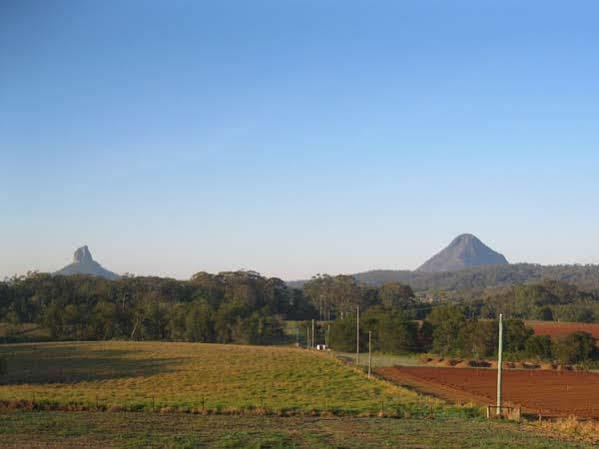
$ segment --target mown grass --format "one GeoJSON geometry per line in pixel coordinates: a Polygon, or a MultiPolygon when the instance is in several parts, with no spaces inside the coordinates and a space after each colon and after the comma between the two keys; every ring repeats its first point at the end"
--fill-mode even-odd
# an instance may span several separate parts
{"type": "Polygon", "coordinates": [[[377,380],[369,380],[362,374],[341,364],[331,356],[295,348],[152,342],[79,342],[6,345],[0,347],[0,356],[8,360],[8,373],[0,378],[0,400],[9,405],[38,408],[105,409],[113,410],[214,413],[356,415],[382,413],[394,416],[426,416],[452,414],[476,414],[475,410],[445,407],[441,402],[377,380]]]}
{"type": "MultiPolygon", "coordinates": [[[[407,366],[422,366],[426,364],[422,362],[422,357],[427,357],[431,354],[420,353],[404,354],[395,354],[373,353],[371,362],[373,370],[378,367],[390,367],[398,365],[407,366]]],[[[356,353],[334,352],[336,356],[349,361],[355,361],[356,353]]],[[[360,353],[359,365],[365,368],[368,366],[368,354],[360,353]]]]}
{"type": "Polygon", "coordinates": [[[223,449],[243,448],[252,449],[321,449],[344,448],[348,449],[413,448],[429,449],[442,447],[452,449],[462,448],[567,449],[594,447],[583,443],[564,442],[523,425],[484,421],[480,419],[440,418],[432,420],[414,419],[389,419],[346,417],[341,418],[225,416],[163,415],[155,414],[82,412],[74,413],[52,411],[40,412],[6,412],[0,412],[0,448],[67,448],[75,447],[98,448],[200,448],[223,449]]]}

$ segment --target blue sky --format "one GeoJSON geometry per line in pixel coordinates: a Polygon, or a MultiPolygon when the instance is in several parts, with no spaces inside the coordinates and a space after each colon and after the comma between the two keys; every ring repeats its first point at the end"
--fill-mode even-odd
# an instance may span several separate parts
{"type": "Polygon", "coordinates": [[[76,247],[88,244],[95,258],[112,271],[186,278],[198,271],[250,269],[287,279],[305,278],[319,272],[347,273],[376,268],[414,269],[462,232],[472,232],[513,262],[564,263],[599,263],[598,210],[599,31],[597,2],[497,1],[337,1],[327,0],[213,1],[8,1],[0,3],[0,277],[33,269],[50,272],[68,264],[76,247]]]}

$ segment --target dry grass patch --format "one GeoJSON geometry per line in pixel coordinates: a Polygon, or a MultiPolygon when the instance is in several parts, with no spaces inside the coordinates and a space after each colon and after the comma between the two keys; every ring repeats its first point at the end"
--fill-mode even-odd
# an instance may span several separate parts
{"type": "Polygon", "coordinates": [[[563,435],[576,439],[595,444],[599,443],[599,421],[593,420],[580,420],[573,416],[570,417],[553,421],[549,420],[539,422],[535,425],[546,431],[563,435]]]}
{"type": "Polygon", "coordinates": [[[378,414],[383,407],[389,415],[399,407],[435,409],[441,406],[440,401],[424,398],[413,392],[378,381],[367,380],[362,374],[343,366],[331,357],[295,348],[156,342],[78,342],[5,345],[0,347],[0,356],[8,359],[8,373],[0,378],[0,400],[7,404],[30,401],[38,408],[62,408],[66,407],[108,410],[115,409],[197,413],[276,414],[378,414]]]}

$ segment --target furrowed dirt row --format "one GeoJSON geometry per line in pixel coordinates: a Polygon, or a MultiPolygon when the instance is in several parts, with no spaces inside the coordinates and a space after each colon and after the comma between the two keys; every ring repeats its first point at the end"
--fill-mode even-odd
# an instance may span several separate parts
{"type": "Polygon", "coordinates": [[[525,325],[532,327],[536,335],[545,335],[553,337],[561,337],[576,332],[585,332],[590,334],[597,339],[599,339],[599,323],[585,323],[563,322],[539,321],[527,321],[525,325]]]}
{"type": "MultiPolygon", "coordinates": [[[[521,406],[526,413],[539,413],[545,416],[566,416],[573,415],[585,418],[599,418],[599,374],[584,372],[533,370],[505,370],[503,377],[503,397],[505,402],[521,406]]],[[[422,392],[434,395],[455,402],[473,401],[482,404],[494,403],[496,394],[497,371],[492,369],[424,367],[389,367],[376,370],[377,374],[398,384],[410,386],[422,392]]]]}

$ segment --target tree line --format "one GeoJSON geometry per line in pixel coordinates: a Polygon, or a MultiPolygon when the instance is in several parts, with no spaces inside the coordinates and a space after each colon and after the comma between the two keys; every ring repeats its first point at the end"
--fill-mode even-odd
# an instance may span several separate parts
{"type": "MultiPolygon", "coordinates": [[[[83,275],[68,276],[34,273],[0,282],[0,321],[11,323],[16,327],[22,323],[36,323],[48,330],[52,339],[99,339],[166,340],[233,343],[268,344],[285,340],[284,327],[284,320],[321,320],[330,323],[330,343],[334,349],[355,351],[355,312],[358,305],[363,313],[362,330],[372,329],[375,350],[385,352],[427,352],[476,358],[494,356],[498,313],[502,312],[506,318],[506,350],[508,354],[565,360],[565,354],[577,353],[564,347],[582,347],[590,341],[584,336],[571,337],[570,343],[535,337],[522,321],[526,319],[568,319],[572,321],[589,321],[597,318],[597,296],[567,283],[549,280],[533,285],[519,285],[468,293],[458,299],[447,298],[442,305],[425,303],[418,299],[410,286],[396,282],[375,286],[359,284],[353,276],[317,275],[305,284],[303,290],[290,287],[279,278],[266,278],[251,270],[213,274],[201,272],[184,281],[165,278],[127,276],[114,281],[83,275]]],[[[578,361],[591,357],[586,349],[569,359],[578,361]]],[[[361,339],[364,346],[368,340],[366,332],[361,339]]]]}
{"type": "Polygon", "coordinates": [[[369,285],[378,286],[388,282],[398,282],[410,285],[416,293],[427,292],[433,292],[438,290],[455,291],[493,287],[503,287],[518,284],[536,283],[548,279],[571,283],[582,289],[599,292],[599,265],[558,265],[548,266],[523,263],[519,264],[495,265],[480,266],[452,272],[428,273],[415,271],[375,270],[354,275],[360,283],[369,285]]]}
{"type": "MultiPolygon", "coordinates": [[[[390,310],[383,307],[373,307],[360,316],[360,351],[368,351],[368,333],[372,331],[372,350],[387,353],[434,353],[444,357],[459,357],[477,360],[497,356],[498,342],[498,321],[474,318],[466,306],[456,305],[446,305],[433,308],[424,320],[413,320],[400,310],[390,310]]],[[[576,332],[561,338],[553,339],[547,336],[539,336],[520,319],[508,319],[503,321],[503,344],[506,360],[534,359],[559,362],[563,364],[582,363],[598,358],[595,338],[584,332],[576,332]]],[[[356,350],[357,317],[355,313],[331,323],[328,340],[332,348],[340,351],[351,352],[356,350]]]]}
{"type": "Polygon", "coordinates": [[[372,286],[358,283],[354,276],[346,275],[331,276],[319,274],[303,285],[304,294],[317,311],[319,319],[328,321],[344,317],[353,313],[358,305],[365,311],[370,308],[381,307],[396,310],[404,310],[407,315],[416,318],[420,315],[425,315],[424,311],[417,311],[416,308],[428,307],[417,300],[411,287],[397,282],[390,282],[380,286],[372,286]]]}
{"type": "Polygon", "coordinates": [[[300,290],[290,289],[281,279],[264,277],[250,270],[215,274],[197,273],[187,282],[167,278],[127,276],[115,281],[84,275],[64,276],[35,273],[10,279],[0,284],[0,320],[17,325],[21,323],[36,323],[48,329],[52,338],[94,339],[127,338],[137,340],[179,340],[230,343],[245,343],[260,344],[270,342],[282,337],[282,319],[307,319],[315,316],[315,309],[300,290]]]}
{"type": "MultiPolygon", "coordinates": [[[[500,312],[511,317],[530,320],[581,322],[599,322],[599,295],[594,292],[585,291],[572,284],[560,281],[547,279],[534,284],[515,285],[507,287],[458,292],[455,296],[460,301],[468,306],[473,315],[482,318],[496,318],[500,312]]],[[[448,295],[445,300],[452,300],[448,295]]]]}
{"type": "Polygon", "coordinates": [[[35,323],[49,330],[52,339],[100,339],[123,338],[138,340],[180,340],[210,342],[263,344],[283,340],[283,320],[335,319],[344,317],[359,305],[365,310],[377,307],[404,311],[405,316],[417,319],[424,311],[409,311],[418,304],[411,287],[397,283],[391,283],[378,287],[359,285],[353,277],[320,275],[315,277],[301,289],[292,288],[278,278],[266,278],[253,271],[238,271],[213,274],[200,272],[185,281],[166,278],[125,276],[117,280],[81,275],[68,276],[34,273],[0,282],[0,321],[11,323],[16,327],[23,323],[35,323]]]}

